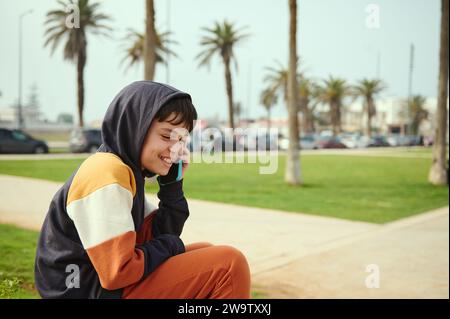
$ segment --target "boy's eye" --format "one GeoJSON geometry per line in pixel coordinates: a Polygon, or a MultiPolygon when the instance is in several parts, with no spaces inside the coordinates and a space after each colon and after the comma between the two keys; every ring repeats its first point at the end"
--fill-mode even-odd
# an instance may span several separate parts
{"type": "Polygon", "coordinates": [[[168,136],[163,136],[165,135],[161,136],[165,139],[169,140],[171,138],[168,136]]]}

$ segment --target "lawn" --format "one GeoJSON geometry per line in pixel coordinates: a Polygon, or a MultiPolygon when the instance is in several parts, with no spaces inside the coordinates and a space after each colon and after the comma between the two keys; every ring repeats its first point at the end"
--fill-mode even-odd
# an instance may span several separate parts
{"type": "Polygon", "coordinates": [[[54,141],[61,142],[65,142],[69,141],[70,137],[70,132],[40,132],[28,131],[27,129],[27,133],[33,137],[37,139],[46,141],[47,142],[56,142],[54,141]]]}
{"type": "Polygon", "coordinates": [[[35,252],[38,235],[37,231],[24,230],[13,226],[0,224],[0,299],[7,298],[39,298],[39,296],[34,288],[34,262],[35,252]]]}
{"type": "Polygon", "coordinates": [[[70,153],[70,149],[67,147],[50,147],[49,149],[49,153],[59,154],[62,153],[70,153]]]}
{"type": "MultiPolygon", "coordinates": [[[[383,223],[448,205],[448,187],[433,187],[426,181],[431,159],[425,158],[381,157],[328,155],[308,155],[301,158],[302,177],[305,183],[302,187],[292,187],[285,184],[283,180],[285,157],[280,154],[277,173],[270,175],[259,175],[258,164],[218,164],[192,163],[185,178],[184,187],[187,198],[192,198],[303,213],[377,223],[383,223]]],[[[60,182],[65,181],[76,167],[81,163],[82,159],[70,160],[10,161],[0,161],[0,174],[8,174],[47,179],[60,182]]],[[[157,192],[157,184],[147,185],[147,192],[157,192]]]]}
{"type": "MultiPolygon", "coordinates": [[[[291,187],[284,183],[283,178],[286,158],[280,156],[278,172],[272,175],[259,175],[257,166],[249,164],[219,164],[215,166],[203,164],[193,164],[186,176],[186,191],[187,197],[296,212],[378,223],[384,223],[436,208],[448,205],[448,188],[431,186],[427,181],[427,176],[430,165],[430,159],[347,156],[302,156],[301,162],[302,176],[305,183],[302,187],[291,187]]],[[[152,184],[151,191],[156,192],[158,187],[152,184]]]]}

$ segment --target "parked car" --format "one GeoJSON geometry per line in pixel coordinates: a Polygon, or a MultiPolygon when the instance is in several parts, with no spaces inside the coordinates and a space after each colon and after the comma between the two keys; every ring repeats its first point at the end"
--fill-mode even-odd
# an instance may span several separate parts
{"type": "Polygon", "coordinates": [[[78,128],[71,131],[70,144],[70,151],[76,153],[95,153],[99,147],[102,143],[101,129],[78,128]]]}
{"type": "Polygon", "coordinates": [[[356,148],[363,147],[361,139],[362,137],[363,136],[359,133],[344,133],[340,135],[339,136],[340,142],[342,142],[348,148],[356,148]]]}
{"type": "Polygon", "coordinates": [[[375,136],[371,138],[369,143],[368,146],[369,147],[387,147],[391,146],[384,136],[375,136]]]}
{"type": "Polygon", "coordinates": [[[300,137],[300,149],[306,150],[317,149],[318,147],[317,142],[316,144],[317,138],[313,135],[305,135],[300,137]]]}
{"type": "MultiPolygon", "coordinates": [[[[303,150],[307,150],[316,149],[319,147],[316,143],[318,137],[316,135],[312,134],[307,134],[309,135],[301,135],[299,141],[300,149],[303,150]]],[[[284,151],[288,150],[289,145],[289,141],[288,137],[285,137],[281,136],[278,141],[279,149],[284,151]]]]}
{"type": "Polygon", "coordinates": [[[434,142],[434,137],[432,136],[425,136],[423,141],[423,145],[427,147],[432,146],[434,142]]]}
{"type": "Polygon", "coordinates": [[[338,137],[328,136],[321,136],[316,142],[317,148],[322,149],[332,149],[334,148],[339,149],[343,149],[347,148],[347,146],[341,142],[339,138],[338,137]]]}
{"type": "Polygon", "coordinates": [[[0,153],[16,153],[14,154],[23,153],[33,153],[37,154],[48,153],[49,151],[48,145],[43,141],[34,138],[24,132],[20,130],[13,130],[5,128],[0,128],[0,153]]]}
{"type": "Polygon", "coordinates": [[[408,135],[393,134],[393,135],[388,136],[387,141],[393,146],[416,146],[423,145],[424,141],[420,136],[408,135]]]}
{"type": "Polygon", "coordinates": [[[275,134],[265,133],[261,133],[263,134],[246,136],[244,135],[237,135],[236,138],[237,142],[238,150],[242,150],[249,151],[247,150],[256,151],[256,150],[263,151],[276,150],[280,147],[278,146],[279,142],[279,135],[275,134]]]}

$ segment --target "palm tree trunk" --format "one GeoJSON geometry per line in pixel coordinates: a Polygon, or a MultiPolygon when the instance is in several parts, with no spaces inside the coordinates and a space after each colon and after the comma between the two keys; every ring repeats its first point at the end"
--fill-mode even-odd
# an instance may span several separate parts
{"type": "Polygon", "coordinates": [[[308,120],[308,133],[313,133],[316,131],[315,128],[314,110],[317,104],[312,104],[307,108],[308,120]]]}
{"type": "Polygon", "coordinates": [[[341,104],[339,101],[336,105],[336,112],[337,130],[337,134],[340,134],[342,131],[341,114],[341,104]]]}
{"type": "Polygon", "coordinates": [[[84,44],[82,49],[81,47],[79,51],[78,50],[77,63],[77,93],[78,111],[79,123],[79,127],[84,127],[83,113],[84,109],[84,69],[86,62],[86,44],[84,44]]]}
{"type": "Polygon", "coordinates": [[[309,127],[308,120],[308,116],[306,110],[303,112],[302,113],[302,118],[303,120],[301,125],[302,131],[303,134],[307,134],[308,132],[309,127]]]}
{"type": "Polygon", "coordinates": [[[144,80],[152,80],[154,79],[156,60],[156,42],[155,19],[154,4],[153,0],[146,0],[146,29],[144,43],[144,50],[143,54],[144,58],[144,80]]]}
{"type": "Polygon", "coordinates": [[[225,74],[226,90],[228,101],[229,124],[230,128],[234,129],[234,117],[233,102],[232,81],[230,67],[230,60],[227,56],[223,58],[225,69],[225,74]]]}
{"type": "Polygon", "coordinates": [[[289,64],[287,89],[288,101],[288,109],[289,143],[286,166],[285,177],[285,182],[292,185],[297,185],[301,184],[300,160],[299,139],[297,92],[298,87],[297,82],[297,45],[296,41],[297,27],[297,4],[296,0],[289,0],[290,23],[289,30],[289,64]]]}
{"type": "Polygon", "coordinates": [[[307,120],[308,118],[307,125],[307,132],[310,133],[314,133],[315,129],[314,124],[314,119],[313,112],[309,109],[307,109],[307,120]]]}
{"type": "Polygon", "coordinates": [[[271,108],[270,105],[267,109],[268,113],[267,122],[267,130],[268,134],[270,132],[271,124],[271,108]]]}
{"type": "Polygon", "coordinates": [[[437,125],[435,133],[435,139],[433,147],[433,159],[428,178],[429,182],[435,185],[444,185],[447,183],[448,179],[446,168],[446,152],[447,118],[447,107],[448,89],[447,85],[448,77],[448,63],[449,53],[448,49],[449,43],[449,35],[448,31],[449,25],[449,0],[442,0],[441,5],[441,25],[440,48],[439,86],[437,109],[437,125]]]}
{"type": "Polygon", "coordinates": [[[338,109],[337,102],[335,101],[331,101],[330,104],[331,122],[332,126],[333,136],[336,137],[338,133],[338,125],[339,127],[338,118],[338,109]]]}
{"type": "Polygon", "coordinates": [[[370,139],[371,137],[371,123],[373,111],[373,107],[372,103],[373,103],[370,98],[367,98],[367,135],[370,139]]]}
{"type": "Polygon", "coordinates": [[[308,100],[307,98],[299,97],[299,108],[301,115],[302,121],[301,125],[302,131],[302,133],[306,134],[308,131],[308,123],[307,108],[308,100]]]}

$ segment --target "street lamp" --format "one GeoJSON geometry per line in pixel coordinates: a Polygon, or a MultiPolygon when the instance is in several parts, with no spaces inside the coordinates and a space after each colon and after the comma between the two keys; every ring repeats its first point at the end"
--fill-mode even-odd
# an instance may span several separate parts
{"type": "Polygon", "coordinates": [[[19,87],[18,108],[18,123],[19,129],[22,129],[24,124],[22,113],[22,22],[24,17],[28,14],[32,13],[34,11],[31,9],[22,13],[19,17],[19,87]]]}

